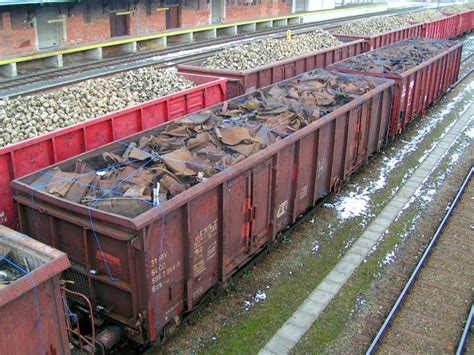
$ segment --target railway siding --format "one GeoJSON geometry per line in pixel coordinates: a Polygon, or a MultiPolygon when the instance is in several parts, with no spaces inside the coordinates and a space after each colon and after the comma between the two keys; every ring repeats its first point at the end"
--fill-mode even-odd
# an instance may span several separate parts
{"type": "Polygon", "coordinates": [[[446,353],[454,350],[459,339],[466,315],[471,305],[471,291],[474,286],[474,262],[470,259],[459,259],[454,261],[457,251],[461,256],[474,249],[474,240],[472,236],[472,212],[474,208],[474,183],[471,181],[445,229],[413,288],[405,300],[403,305],[385,336],[378,351],[382,354],[396,352],[446,353]]]}
{"type": "Polygon", "coordinates": [[[471,104],[449,131],[439,142],[381,212],[368,227],[347,253],[298,309],[283,325],[261,350],[259,354],[264,355],[278,353],[288,353],[298,342],[344,285],[360,263],[368,254],[399,214],[409,202],[415,192],[429,176],[431,172],[446,153],[449,148],[474,116],[474,105],[471,104]],[[321,291],[331,294],[330,298],[320,298],[321,291]]]}

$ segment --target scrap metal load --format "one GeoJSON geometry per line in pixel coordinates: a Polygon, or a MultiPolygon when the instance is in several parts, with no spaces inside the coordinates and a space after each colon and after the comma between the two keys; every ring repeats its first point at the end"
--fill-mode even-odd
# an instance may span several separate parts
{"type": "Polygon", "coordinates": [[[260,151],[365,94],[380,84],[380,80],[371,77],[349,76],[334,72],[320,70],[299,77],[284,84],[231,101],[220,108],[189,115],[162,126],[159,133],[144,136],[113,151],[108,151],[85,161],[78,161],[72,171],[62,171],[58,168],[46,171],[32,186],[40,190],[74,202],[79,203],[108,212],[133,218],[195,185],[260,151]]]}
{"type": "Polygon", "coordinates": [[[454,41],[425,39],[408,39],[341,61],[328,67],[348,73],[363,75],[369,75],[394,79],[397,83],[390,130],[390,136],[394,136],[402,132],[408,123],[420,115],[424,114],[430,105],[437,101],[457,80],[459,74],[463,44],[454,41]]]}
{"type": "Polygon", "coordinates": [[[71,354],[63,301],[60,288],[60,274],[71,266],[66,254],[15,231],[0,225],[0,320],[0,333],[2,337],[0,344],[0,354],[71,354]]]}
{"type": "Polygon", "coordinates": [[[131,106],[196,86],[194,82],[176,74],[172,71],[153,68],[142,68],[135,71],[130,71],[103,78],[91,79],[72,86],[65,87],[58,90],[35,95],[10,99],[0,100],[0,147],[10,144],[15,143],[66,127],[131,106]]]}
{"type": "Polygon", "coordinates": [[[345,69],[370,73],[393,74],[400,74],[439,54],[456,45],[456,41],[445,41],[426,39],[411,39],[398,42],[367,53],[362,54],[358,56],[347,59],[332,66],[339,69],[345,69]]]}
{"type": "Polygon", "coordinates": [[[24,272],[19,270],[29,270],[30,266],[26,258],[23,260],[16,260],[15,259],[14,252],[11,247],[4,245],[0,244],[0,289],[4,288],[18,279],[23,276],[24,276],[24,272]],[[15,260],[14,264],[11,260],[15,260]]]}
{"type": "Polygon", "coordinates": [[[240,45],[226,49],[205,61],[204,66],[217,69],[242,70],[250,69],[289,58],[295,57],[322,49],[336,46],[342,43],[339,40],[326,31],[318,29],[310,33],[295,35],[290,39],[270,39],[259,41],[253,43],[240,45]]]}

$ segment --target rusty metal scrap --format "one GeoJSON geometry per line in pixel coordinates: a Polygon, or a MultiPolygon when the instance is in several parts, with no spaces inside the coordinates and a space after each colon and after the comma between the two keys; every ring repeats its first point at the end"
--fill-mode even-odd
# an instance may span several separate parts
{"type": "Polygon", "coordinates": [[[25,257],[24,260],[17,260],[11,248],[5,245],[0,245],[0,289],[1,289],[7,286],[24,275],[29,271],[28,263],[25,257]]]}
{"type": "Polygon", "coordinates": [[[145,136],[114,151],[109,151],[76,165],[76,170],[72,172],[53,170],[47,171],[48,179],[40,178],[46,192],[67,199],[72,196],[78,202],[78,184],[82,193],[80,204],[128,217],[135,217],[156,205],[170,199],[197,184],[253,155],[375,88],[381,82],[377,79],[351,75],[322,70],[317,70],[266,89],[226,102],[217,109],[204,111],[186,116],[161,126],[159,134],[145,136]]]}
{"type": "Polygon", "coordinates": [[[333,67],[358,71],[363,71],[371,73],[400,74],[439,54],[452,46],[456,45],[456,41],[424,39],[409,39],[368,52],[345,60],[334,64],[333,67]]]}

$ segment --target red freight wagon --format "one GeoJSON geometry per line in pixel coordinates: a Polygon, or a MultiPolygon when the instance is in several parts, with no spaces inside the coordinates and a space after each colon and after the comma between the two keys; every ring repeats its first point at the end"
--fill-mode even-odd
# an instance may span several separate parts
{"type": "Polygon", "coordinates": [[[461,35],[460,30],[459,15],[454,15],[429,22],[423,24],[423,29],[421,37],[433,39],[452,39],[461,35]]]}
{"type": "Polygon", "coordinates": [[[415,24],[408,27],[403,28],[391,31],[370,36],[356,35],[348,35],[336,33],[331,33],[336,37],[342,40],[365,40],[364,48],[363,52],[365,52],[406,39],[420,37],[422,37],[423,31],[423,24],[415,24]]]}
{"type": "MultiPolygon", "coordinates": [[[[415,118],[419,115],[424,115],[427,109],[440,98],[457,79],[459,74],[463,44],[452,42],[452,46],[441,53],[401,73],[384,73],[368,70],[355,70],[350,68],[351,64],[347,60],[336,63],[327,68],[348,73],[373,76],[393,79],[396,83],[396,87],[392,118],[389,135],[394,136],[398,134],[415,118]]],[[[355,62],[359,61],[363,66],[368,55],[383,54],[388,49],[402,49],[405,43],[420,41],[431,41],[422,39],[415,39],[402,41],[353,58],[355,62]]]]}
{"type": "Polygon", "coordinates": [[[364,52],[364,40],[355,40],[334,47],[323,49],[305,54],[300,56],[291,58],[250,69],[240,71],[236,70],[227,70],[210,68],[203,66],[204,60],[177,65],[179,73],[197,74],[222,77],[227,79],[227,100],[244,94],[251,90],[256,89],[280,82],[308,71],[318,68],[323,68],[335,62],[360,54],[364,52]]]}
{"type": "Polygon", "coordinates": [[[459,35],[462,35],[474,29],[474,10],[473,10],[458,14],[459,23],[458,27],[459,31],[459,35]]]}
{"type": "Polygon", "coordinates": [[[10,182],[14,179],[76,155],[102,146],[113,141],[155,126],[224,101],[226,96],[226,80],[221,78],[183,74],[184,77],[196,83],[195,87],[162,97],[65,128],[15,144],[0,148],[0,203],[0,223],[13,228],[17,227],[18,220],[12,197],[10,182]]]}
{"type": "Polygon", "coordinates": [[[70,349],[60,287],[60,274],[70,266],[67,256],[63,253],[24,235],[0,225],[0,268],[3,282],[0,286],[0,332],[1,336],[0,347],[0,354],[70,354],[70,349]],[[2,284],[9,281],[7,285],[2,284]]]}
{"type": "MultiPolygon", "coordinates": [[[[133,218],[105,212],[63,199],[38,190],[37,179],[46,176],[46,170],[13,181],[22,230],[47,243],[58,247],[69,255],[73,264],[67,278],[76,281],[72,287],[90,297],[96,311],[98,304],[103,311],[98,310],[96,317],[115,322],[125,328],[127,336],[138,342],[145,343],[155,340],[178,324],[184,315],[196,308],[214,288],[228,279],[246,263],[275,241],[277,234],[289,223],[293,223],[301,213],[341,185],[342,181],[386,143],[392,103],[394,81],[372,77],[375,87],[301,129],[157,206],[133,218]]],[[[78,160],[93,162],[105,152],[122,151],[130,143],[163,131],[168,123],[50,167],[48,171],[57,167],[68,172],[78,160]]],[[[234,102],[238,105],[243,99],[254,100],[260,93],[251,93],[210,109],[216,113],[234,102]]],[[[264,95],[273,89],[278,91],[300,77],[263,89],[264,95]]],[[[332,76],[346,83],[357,76],[332,72],[332,76]]],[[[314,112],[314,106],[306,106],[308,112],[314,112]]],[[[190,121],[197,115],[187,116],[190,121]]]]}

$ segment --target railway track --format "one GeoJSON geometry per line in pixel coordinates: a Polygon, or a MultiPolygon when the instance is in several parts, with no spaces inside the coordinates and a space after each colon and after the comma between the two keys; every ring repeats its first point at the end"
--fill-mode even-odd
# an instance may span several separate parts
{"type": "Polygon", "coordinates": [[[231,40],[228,36],[218,39],[200,41],[185,45],[178,45],[168,49],[149,51],[121,56],[102,60],[98,62],[79,63],[72,66],[41,71],[19,76],[11,79],[2,78],[0,85],[0,97],[9,97],[41,91],[101,76],[113,74],[142,67],[155,66],[162,68],[170,67],[179,64],[206,58],[227,47],[234,45],[268,37],[280,37],[290,30],[296,33],[304,33],[319,28],[328,30],[337,28],[344,23],[363,18],[378,16],[400,15],[415,11],[423,11],[424,7],[414,7],[416,8],[391,10],[372,15],[358,15],[342,20],[331,20],[290,26],[283,28],[267,30],[255,33],[247,33],[233,36],[231,40]],[[77,75],[84,72],[84,75],[77,75]]]}
{"type": "MultiPolygon", "coordinates": [[[[409,352],[434,353],[454,352],[457,348],[462,349],[464,344],[457,345],[465,322],[466,316],[471,308],[472,300],[472,288],[474,284],[474,262],[469,251],[474,249],[472,214],[474,207],[474,186],[471,180],[474,171],[472,167],[465,180],[451,204],[419,262],[396,301],[369,348],[366,354],[383,353],[405,353],[409,352]]],[[[467,337],[461,337],[463,343],[467,337]]]]}

